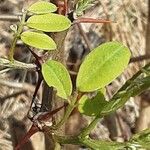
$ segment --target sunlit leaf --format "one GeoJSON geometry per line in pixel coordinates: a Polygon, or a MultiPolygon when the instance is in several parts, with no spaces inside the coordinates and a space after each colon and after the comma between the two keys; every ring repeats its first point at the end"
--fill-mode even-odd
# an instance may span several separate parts
{"type": "Polygon", "coordinates": [[[47,13],[54,12],[58,9],[57,8],[54,4],[44,1],[39,1],[33,4],[27,9],[28,11],[33,13],[36,14],[42,14],[47,13]]]}
{"type": "Polygon", "coordinates": [[[102,91],[98,91],[97,95],[93,98],[89,99],[87,95],[83,95],[80,100],[79,103],[78,109],[80,113],[82,113],[88,116],[95,116],[100,115],[100,113],[105,105],[108,103],[105,99],[104,95],[103,95],[102,91]]]}
{"type": "Polygon", "coordinates": [[[47,35],[43,33],[34,32],[28,31],[24,32],[21,34],[21,40],[26,44],[30,46],[34,46],[33,47],[45,50],[54,50],[56,49],[56,45],[52,38],[51,38],[47,35]]]}
{"type": "Polygon", "coordinates": [[[27,20],[27,24],[26,24],[27,26],[35,29],[40,30],[47,32],[58,32],[63,31],[67,29],[71,26],[71,21],[66,17],[61,15],[49,13],[49,14],[40,15],[36,15],[32,16],[27,20]]]}
{"type": "Polygon", "coordinates": [[[65,99],[66,99],[71,95],[72,91],[72,85],[71,80],[69,74],[67,70],[62,64],[58,62],[53,60],[50,60],[48,61],[42,65],[42,72],[44,79],[49,86],[51,87],[51,86],[55,88],[56,88],[57,92],[57,95],[65,99]]]}
{"type": "Polygon", "coordinates": [[[86,92],[88,92],[96,90],[104,87],[110,83],[123,72],[124,69],[126,68],[130,58],[130,52],[128,48],[117,42],[108,42],[104,44],[103,44],[96,48],[87,56],[82,64],[81,64],[77,78],[77,82],[76,85],[79,91],[86,92]]]}

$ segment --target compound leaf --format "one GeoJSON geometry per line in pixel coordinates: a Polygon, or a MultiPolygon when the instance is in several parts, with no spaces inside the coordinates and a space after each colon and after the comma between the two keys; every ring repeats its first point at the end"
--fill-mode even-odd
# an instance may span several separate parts
{"type": "Polygon", "coordinates": [[[72,85],[71,80],[69,74],[67,70],[62,64],[58,62],[53,60],[50,60],[48,61],[42,65],[42,72],[44,79],[49,86],[51,87],[51,86],[55,88],[56,88],[57,92],[57,95],[65,99],[66,99],[71,95],[72,91],[72,85]]]}
{"type": "Polygon", "coordinates": [[[43,33],[34,32],[28,31],[24,32],[21,34],[21,40],[26,44],[30,46],[34,46],[33,47],[45,50],[54,50],[56,49],[56,45],[52,38],[47,35],[43,33]]]}
{"type": "Polygon", "coordinates": [[[67,29],[71,26],[71,21],[66,17],[61,15],[49,13],[50,14],[36,15],[32,16],[27,20],[27,24],[26,24],[28,27],[43,31],[48,32],[58,32],[63,31],[67,29]]]}
{"type": "Polygon", "coordinates": [[[27,10],[32,13],[37,14],[43,14],[47,13],[54,12],[58,9],[57,8],[54,4],[44,1],[40,1],[38,2],[37,2],[31,5],[27,10]]]}
{"type": "Polygon", "coordinates": [[[76,85],[79,91],[86,92],[90,92],[104,87],[110,83],[117,77],[121,74],[126,67],[129,61],[130,57],[130,52],[128,48],[117,42],[108,42],[106,43],[101,45],[92,51],[85,59],[81,66],[80,65],[79,73],[78,73],[76,85]]]}

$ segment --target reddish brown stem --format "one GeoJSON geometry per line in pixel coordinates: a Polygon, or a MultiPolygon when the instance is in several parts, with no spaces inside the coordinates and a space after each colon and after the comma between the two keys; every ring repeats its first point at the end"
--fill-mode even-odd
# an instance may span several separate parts
{"type": "MultiPolygon", "coordinates": [[[[37,127],[37,126],[33,124],[31,128],[30,129],[22,139],[19,144],[15,147],[15,150],[19,150],[29,139],[32,135],[41,130],[37,127]]],[[[66,104],[54,110],[43,115],[40,115],[37,120],[38,121],[47,121],[49,119],[55,114],[63,108],[67,106],[69,104],[66,104]]]]}
{"type": "Polygon", "coordinates": [[[68,7],[67,0],[63,0],[63,1],[58,0],[57,2],[58,10],[58,14],[61,14],[65,16],[68,12],[68,7]]]}
{"type": "Polygon", "coordinates": [[[21,140],[15,148],[15,150],[19,150],[27,141],[28,143],[29,138],[34,134],[39,131],[39,128],[34,125],[32,125],[32,127],[30,129],[26,134],[21,140]]]}
{"type": "Polygon", "coordinates": [[[87,18],[79,18],[75,20],[74,23],[112,23],[112,21],[108,20],[99,19],[87,18]]]}
{"type": "Polygon", "coordinates": [[[43,62],[42,57],[39,56],[27,46],[26,46],[32,54],[34,57],[36,61],[35,63],[37,66],[38,67],[41,69],[41,65],[43,62]]]}
{"type": "Polygon", "coordinates": [[[47,121],[48,120],[55,114],[63,108],[67,106],[69,104],[66,104],[50,112],[45,113],[47,114],[41,115],[37,118],[39,119],[37,120],[43,121],[47,121]]]}
{"type": "Polygon", "coordinates": [[[68,5],[67,0],[64,0],[64,10],[66,16],[68,13],[68,5]]]}
{"type": "Polygon", "coordinates": [[[43,79],[43,77],[41,71],[38,71],[38,81],[36,86],[35,89],[34,93],[32,97],[32,100],[30,108],[31,110],[32,105],[34,102],[39,89],[42,81],[43,79]]]}

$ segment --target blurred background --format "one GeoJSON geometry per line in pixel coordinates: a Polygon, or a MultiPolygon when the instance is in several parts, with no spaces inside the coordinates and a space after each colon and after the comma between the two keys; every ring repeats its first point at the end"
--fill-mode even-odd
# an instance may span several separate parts
{"type": "MultiPolygon", "coordinates": [[[[94,0],[84,12],[82,17],[100,18],[113,21],[113,23],[107,24],[99,24],[85,23],[73,25],[68,32],[63,49],[63,59],[70,73],[73,83],[75,83],[77,73],[80,65],[85,56],[94,48],[107,41],[118,41],[129,47],[132,53],[132,57],[129,65],[122,75],[109,85],[107,87],[107,99],[110,99],[115,92],[131,77],[143,66],[149,61],[150,55],[150,29],[149,25],[150,19],[150,1],[146,0],[94,0]]],[[[32,123],[27,117],[27,115],[30,105],[32,97],[37,81],[37,75],[35,72],[31,71],[13,69],[4,67],[0,65],[0,150],[12,150],[14,147],[21,139],[28,130],[32,123]]],[[[122,142],[129,140],[132,135],[150,127],[150,95],[149,91],[146,91],[139,96],[129,99],[123,108],[112,114],[106,117],[99,123],[90,136],[95,139],[112,140],[122,142]]],[[[7,57],[13,36],[10,26],[17,23],[21,14],[22,8],[25,8],[37,0],[0,0],[0,57],[7,57]]],[[[77,134],[92,118],[79,115],[79,112],[75,112],[70,118],[61,132],[65,132],[65,134],[77,134]]],[[[52,150],[52,148],[49,141],[45,135],[41,133],[37,133],[32,136],[30,141],[21,149],[25,150],[52,150]]],[[[18,40],[15,53],[15,59],[27,63],[33,63],[34,59],[31,54],[21,41],[18,40]]],[[[74,150],[85,149],[82,147],[71,145],[66,145],[61,148],[67,150],[74,150]]],[[[42,98],[42,93],[43,86],[41,86],[38,95],[40,101],[42,98]]],[[[68,5],[71,9],[75,0],[68,0],[68,5]]],[[[36,52],[40,55],[43,52],[36,52]]]]}

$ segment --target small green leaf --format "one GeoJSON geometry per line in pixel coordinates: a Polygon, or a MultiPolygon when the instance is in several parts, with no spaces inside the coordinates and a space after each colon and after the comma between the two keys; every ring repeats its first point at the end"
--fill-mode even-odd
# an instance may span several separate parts
{"type": "Polygon", "coordinates": [[[47,32],[58,32],[63,31],[67,29],[71,26],[71,21],[66,17],[61,15],[49,13],[50,14],[39,15],[35,15],[30,17],[27,21],[27,26],[35,29],[40,30],[47,32]]]}
{"type": "Polygon", "coordinates": [[[54,12],[58,9],[57,8],[54,4],[48,2],[42,1],[38,1],[40,2],[37,2],[31,5],[27,10],[32,13],[37,14],[42,14],[47,13],[54,12]]]}
{"type": "Polygon", "coordinates": [[[67,70],[62,64],[58,62],[53,60],[50,60],[48,61],[42,65],[42,72],[44,79],[48,85],[53,87],[56,88],[57,92],[57,95],[65,99],[66,99],[71,95],[72,91],[72,85],[71,80],[69,74],[67,70]]]}
{"type": "Polygon", "coordinates": [[[26,44],[34,47],[37,48],[45,50],[54,50],[56,49],[56,45],[52,38],[51,38],[47,35],[43,33],[34,32],[26,31],[27,32],[23,32],[21,35],[21,40],[26,44]]]}
{"type": "Polygon", "coordinates": [[[96,116],[100,115],[101,112],[104,106],[107,105],[108,102],[106,101],[104,96],[102,92],[103,91],[98,91],[97,95],[93,98],[92,99],[88,98],[88,96],[87,95],[83,95],[80,100],[79,103],[78,109],[80,113],[82,113],[88,116],[96,116]]]}
{"type": "Polygon", "coordinates": [[[90,92],[104,87],[110,83],[117,77],[121,74],[126,67],[129,61],[130,57],[130,52],[128,49],[128,48],[117,42],[108,42],[106,43],[101,45],[95,49],[86,57],[84,61],[80,67],[79,72],[77,77],[77,81],[76,85],[79,91],[86,92],[90,92]]]}

